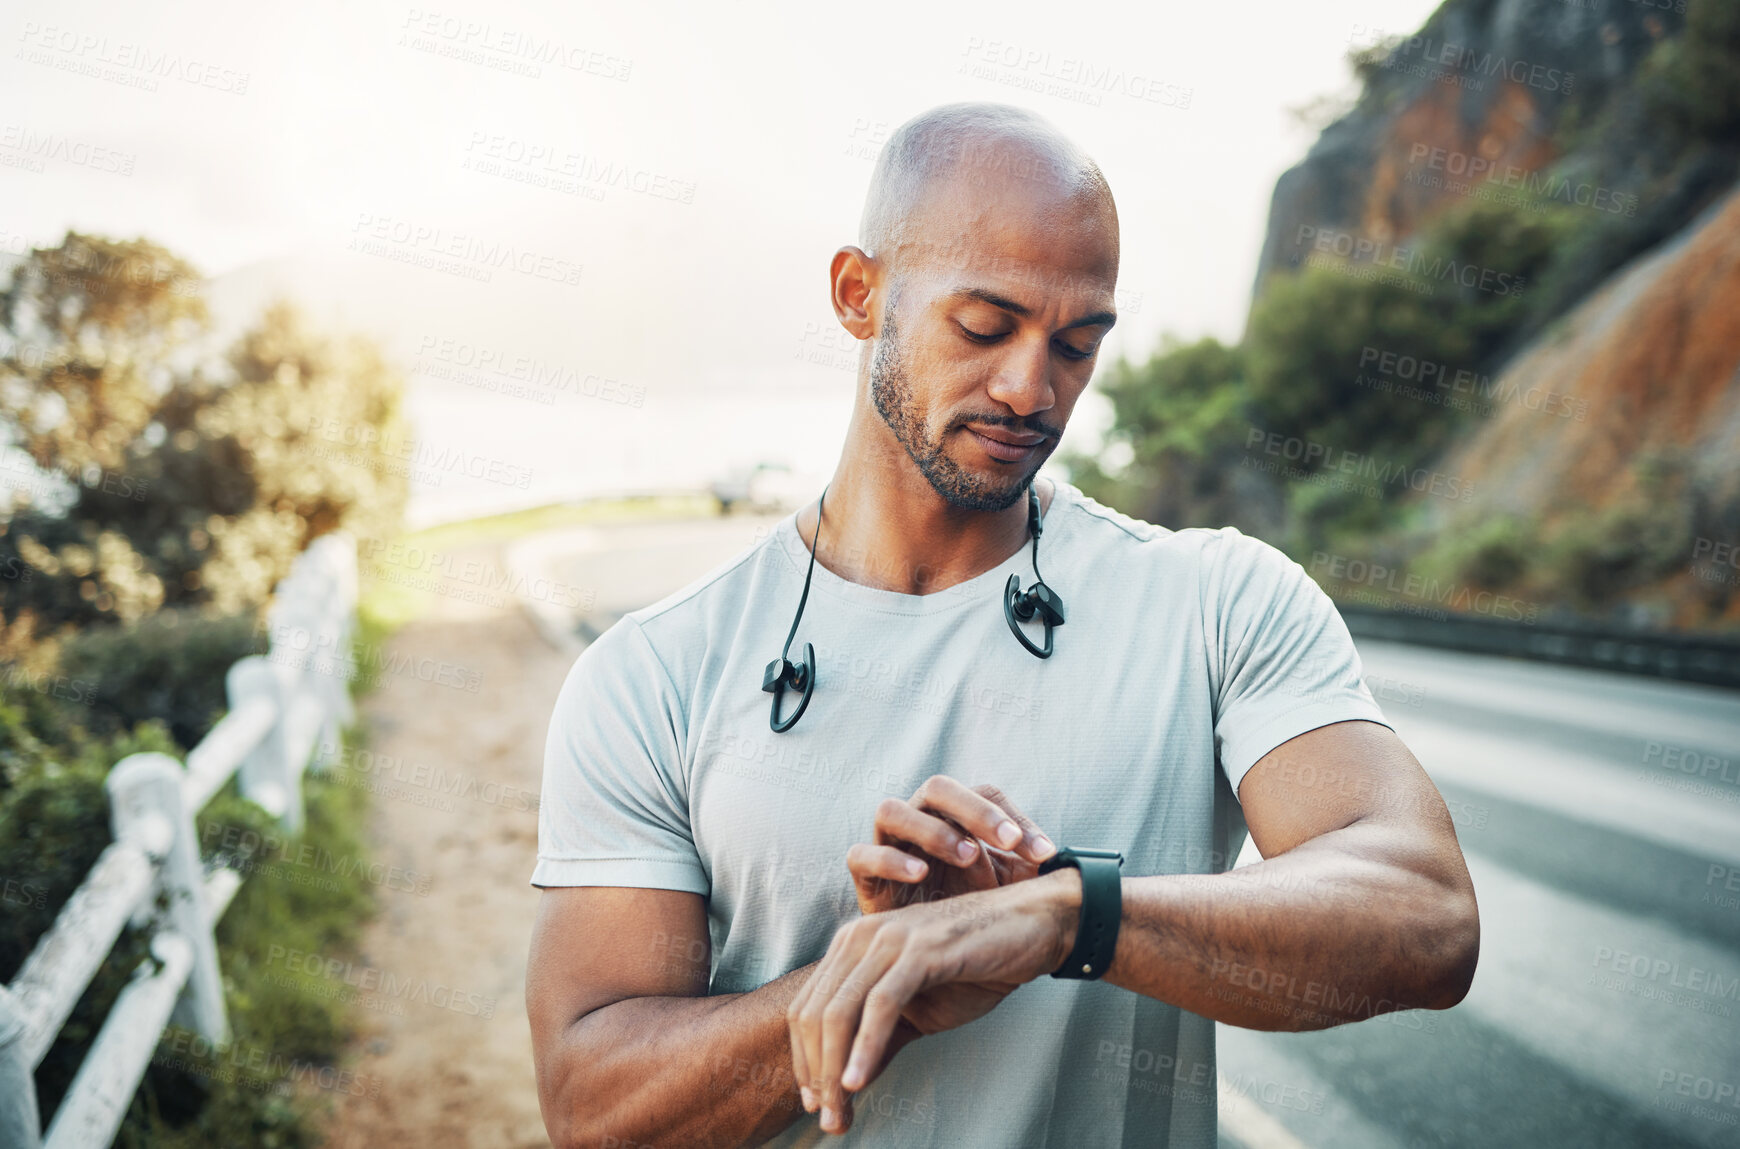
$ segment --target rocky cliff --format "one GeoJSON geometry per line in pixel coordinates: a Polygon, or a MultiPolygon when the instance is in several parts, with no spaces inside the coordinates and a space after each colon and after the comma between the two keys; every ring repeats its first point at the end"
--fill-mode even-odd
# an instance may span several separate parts
{"type": "Polygon", "coordinates": [[[1353,25],[1349,46],[1366,87],[1355,108],[1325,129],[1304,160],[1281,177],[1276,186],[1256,278],[1257,293],[1270,274],[1296,266],[1324,230],[1376,245],[1399,245],[1440,212],[1469,198],[1532,189],[1604,210],[1618,197],[1638,196],[1642,175],[1599,155],[1569,156],[1566,138],[1572,124],[1594,122],[1616,95],[1626,90],[1640,63],[1657,43],[1684,30],[1673,0],[1662,6],[1630,0],[1449,0],[1417,32],[1353,25]]]}
{"type": "Polygon", "coordinates": [[[1449,454],[1442,468],[1472,483],[1478,495],[1441,526],[1445,532],[1469,531],[1497,516],[1515,516],[1547,534],[1576,516],[1631,506],[1662,533],[1660,563],[1654,577],[1629,596],[1636,621],[1681,626],[1740,621],[1740,226],[1740,190],[1735,190],[1671,240],[1609,280],[1490,382],[1495,413],[1449,454]],[[1550,393],[1569,401],[1550,405],[1530,400],[1550,393]],[[1666,472],[1664,485],[1650,486],[1651,475],[1666,472]]]}
{"type": "Polygon", "coordinates": [[[1397,560],[1616,622],[1687,627],[1740,624],[1740,72],[1740,10],[1719,0],[1663,0],[1447,0],[1420,30],[1400,37],[1356,27],[1352,63],[1365,82],[1360,99],[1277,184],[1253,298],[1309,259],[1379,263],[1433,235],[1434,220],[1477,200],[1530,214],[1549,200],[1578,210],[1560,213],[1552,279],[1472,367],[1479,416],[1464,422],[1436,465],[1478,492],[1467,502],[1419,499],[1408,535],[1374,540],[1397,560]]]}

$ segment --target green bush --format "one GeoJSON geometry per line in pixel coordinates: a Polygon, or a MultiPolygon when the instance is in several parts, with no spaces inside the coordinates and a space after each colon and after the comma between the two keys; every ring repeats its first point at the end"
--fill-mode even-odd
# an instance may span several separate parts
{"type": "Polygon", "coordinates": [[[1555,198],[1542,189],[1515,202],[1495,203],[1476,199],[1457,204],[1434,219],[1417,239],[1422,265],[1429,270],[1436,295],[1447,306],[1439,314],[1457,328],[1476,364],[1488,364],[1515,331],[1531,321],[1540,312],[1541,280],[1552,275],[1571,239],[1593,228],[1602,216],[1555,198]],[[1442,272],[1450,266],[1480,272],[1466,283],[1442,272]]]}
{"type": "MultiPolygon", "coordinates": [[[[283,964],[272,962],[272,945],[348,959],[373,908],[366,832],[369,792],[319,774],[305,775],[306,830],[287,842],[267,813],[239,796],[233,778],[196,817],[196,832],[208,862],[225,861],[249,875],[216,930],[233,1042],[205,1057],[192,1056],[187,1035],[169,1031],[133,1100],[116,1141],[120,1147],[258,1145],[299,1149],[317,1144],[312,1115],[327,1099],[298,1090],[294,1078],[334,1064],[352,1033],[349,1003],[317,982],[283,977],[283,964]],[[278,859],[310,856],[344,863],[317,869],[318,885],[285,879],[294,870],[278,859]],[[255,847],[254,853],[223,848],[233,840],[255,847]]],[[[118,759],[147,749],[181,755],[162,721],[142,722],[130,735],[99,738],[79,724],[87,710],[37,691],[12,687],[0,690],[0,762],[7,784],[0,797],[0,873],[32,876],[11,890],[15,903],[0,918],[0,977],[10,979],[111,839],[104,777],[118,759]]],[[[121,989],[148,955],[149,931],[125,930],[70,1016],[36,1074],[40,1111],[50,1120],[121,989]]],[[[214,649],[182,666],[169,658],[167,673],[195,674],[199,660],[226,658],[253,633],[237,620],[194,620],[192,630],[214,649]]],[[[101,636],[103,654],[120,660],[143,631],[154,637],[139,648],[147,653],[169,650],[168,628],[101,636]]],[[[358,630],[359,663],[386,633],[364,613],[358,630]]],[[[67,646],[83,656],[89,651],[76,640],[67,646]]],[[[361,732],[345,733],[354,746],[361,732]]]]}
{"type": "Polygon", "coordinates": [[[1740,141],[1740,8],[1730,0],[1691,0],[1687,9],[1685,34],[1659,43],[1643,66],[1640,83],[1651,119],[1681,139],[1731,143],[1740,141]]]}
{"type": "Polygon", "coordinates": [[[1128,448],[1129,464],[1115,476],[1106,473],[1098,460],[1076,455],[1064,458],[1072,480],[1091,496],[1143,518],[1173,526],[1222,525],[1238,510],[1231,480],[1250,423],[1241,352],[1210,337],[1188,345],[1169,337],[1147,362],[1137,366],[1120,359],[1109,370],[1100,386],[1115,410],[1108,441],[1128,448]]]}
{"type": "Polygon", "coordinates": [[[94,697],[87,724],[98,734],[109,733],[152,720],[162,722],[184,752],[196,745],[226,708],[224,675],[238,659],[259,652],[258,624],[254,614],[209,618],[195,611],[162,610],[129,625],[97,626],[85,629],[61,644],[60,669],[64,676],[79,683],[94,697]]]}
{"type": "MultiPolygon", "coordinates": [[[[361,927],[373,910],[373,898],[362,865],[321,873],[321,885],[289,881],[272,871],[272,858],[306,849],[314,856],[366,862],[367,791],[316,774],[306,780],[307,830],[302,837],[257,854],[230,857],[260,867],[243,884],[217,931],[232,1033],[229,1047],[211,1051],[173,1028],[167,1032],[133,1102],[117,1145],[129,1149],[201,1149],[214,1145],[255,1145],[299,1149],[319,1144],[310,1118],[329,1098],[297,1090],[293,1081],[310,1067],[333,1067],[354,1032],[346,997],[320,994],[335,987],[305,978],[286,977],[283,961],[273,961],[274,947],[346,958],[353,956],[361,927]]],[[[279,833],[268,817],[235,794],[232,788],[214,799],[198,822],[202,842],[222,846],[226,830],[250,831],[269,842],[279,833]]]]}
{"type": "MultiPolygon", "coordinates": [[[[0,913],[0,981],[10,981],[110,841],[108,800],[102,783],[110,764],[131,753],[175,750],[162,726],[144,725],[129,735],[99,741],[68,721],[60,705],[34,691],[0,686],[0,755],[4,755],[7,785],[0,797],[0,872],[6,875],[5,913],[0,913]]],[[[147,953],[147,938],[128,928],[75,1007],[37,1072],[39,1098],[48,1107],[58,1103],[114,1000],[147,953]]]]}
{"type": "Polygon", "coordinates": [[[1522,517],[1513,515],[1493,515],[1444,534],[1415,561],[1414,568],[1420,575],[1491,591],[1511,590],[1523,586],[1533,577],[1540,553],[1539,526],[1522,517]]]}
{"type": "Polygon", "coordinates": [[[1598,511],[1581,511],[1570,516],[1553,532],[1544,561],[1555,587],[1562,590],[1575,606],[1586,611],[1601,611],[1614,605],[1624,594],[1685,569],[1692,546],[1692,535],[1684,509],[1639,503],[1630,503],[1598,511]]]}
{"type": "MultiPolygon", "coordinates": [[[[350,955],[374,904],[367,876],[367,791],[316,774],[306,777],[307,829],[302,837],[285,842],[269,815],[237,795],[233,780],[195,820],[208,859],[218,856],[226,840],[277,843],[265,855],[225,857],[250,873],[216,931],[233,1036],[229,1049],[199,1059],[186,1052],[188,1043],[171,1030],[134,1098],[116,1144],[126,1146],[313,1145],[308,1098],[286,1098],[283,1083],[301,1066],[332,1066],[352,1032],[345,998],[320,994],[320,983],[282,977],[284,966],[271,960],[272,945],[330,955],[350,955]],[[272,859],[305,850],[316,857],[343,859],[347,864],[320,870],[317,885],[285,879],[283,865],[274,873],[272,859]],[[277,1059],[263,1069],[233,1055],[259,1049],[277,1059]],[[193,1070],[169,1063],[193,1061],[193,1070]]],[[[27,702],[0,698],[0,732],[20,776],[0,803],[0,864],[4,873],[32,875],[9,886],[7,912],[0,915],[0,978],[10,979],[111,839],[104,778],[111,763],[132,752],[175,750],[160,725],[143,725],[136,734],[105,743],[83,742],[76,761],[63,761],[30,730],[27,702]]],[[[121,989],[148,955],[149,931],[125,930],[67,1021],[35,1076],[44,1121],[51,1119],[121,989]]]]}
{"type": "Polygon", "coordinates": [[[1398,270],[1387,273],[1400,280],[1364,279],[1339,269],[1314,265],[1294,275],[1273,277],[1252,310],[1245,342],[1253,411],[1263,430],[1316,443],[1331,451],[1355,451],[1415,462],[1418,456],[1439,448],[1462,419],[1454,408],[1397,396],[1366,384],[1375,376],[1374,355],[1406,356],[1459,369],[1475,368],[1475,342],[1464,324],[1457,322],[1455,303],[1432,284],[1430,295],[1407,285],[1419,283],[1398,270]]]}
{"type": "Polygon", "coordinates": [[[143,726],[134,733],[102,743],[82,736],[56,745],[44,742],[31,719],[32,703],[13,688],[0,688],[0,755],[4,755],[8,785],[0,797],[0,872],[6,879],[5,913],[0,915],[0,982],[9,982],[110,839],[108,802],[102,784],[110,763],[132,752],[175,750],[160,726],[143,726]]]}

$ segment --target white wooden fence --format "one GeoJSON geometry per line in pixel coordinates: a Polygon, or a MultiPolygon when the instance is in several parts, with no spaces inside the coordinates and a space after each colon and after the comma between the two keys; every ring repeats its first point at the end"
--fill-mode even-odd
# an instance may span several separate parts
{"type": "Polygon", "coordinates": [[[287,834],[302,829],[302,774],[316,748],[336,748],[343,727],[353,720],[348,687],[350,642],[357,589],[356,544],[347,536],[330,533],[311,544],[279,585],[268,614],[269,654],[241,659],[226,674],[228,713],[189,754],[185,768],[168,754],[134,754],[118,763],[107,778],[113,838],[9,985],[0,988],[0,1146],[26,1149],[109,1146],[167,1024],[172,1021],[217,1044],[229,1041],[228,1024],[213,932],[244,878],[237,870],[202,865],[193,818],[235,773],[241,793],[276,817],[287,834]],[[143,962],[116,1002],[45,1133],[41,1127],[32,1075],[127,922],[155,926],[151,947],[157,962],[143,962]],[[155,914],[160,893],[168,907],[155,914]]]}

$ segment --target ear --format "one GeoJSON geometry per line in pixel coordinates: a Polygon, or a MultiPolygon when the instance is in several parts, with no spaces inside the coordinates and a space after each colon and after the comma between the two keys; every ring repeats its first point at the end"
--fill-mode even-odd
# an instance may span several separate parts
{"type": "Polygon", "coordinates": [[[844,328],[858,340],[866,340],[875,336],[880,317],[874,314],[873,294],[880,303],[880,293],[883,289],[881,265],[856,246],[847,245],[836,251],[830,269],[831,302],[837,317],[844,328]]]}

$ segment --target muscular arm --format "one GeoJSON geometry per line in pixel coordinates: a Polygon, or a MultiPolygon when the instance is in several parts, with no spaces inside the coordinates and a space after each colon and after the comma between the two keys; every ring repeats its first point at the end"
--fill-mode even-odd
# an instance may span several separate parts
{"type": "MultiPolygon", "coordinates": [[[[710,945],[703,897],[683,891],[612,887],[547,888],[542,895],[528,962],[527,995],[541,1108],[552,1143],[560,1149],[619,1144],[726,1146],[761,1144],[805,1114],[792,1074],[786,1007],[815,966],[803,966],[749,993],[709,995],[710,945]]],[[[896,1033],[889,1058],[914,1035],[904,1030],[896,1033]]]]}
{"type": "MultiPolygon", "coordinates": [[[[1263,1029],[1319,1029],[1401,1008],[1452,1006],[1468,992],[1478,954],[1478,916],[1471,885],[1445,804],[1418,763],[1389,729],[1373,722],[1345,721],[1302,734],[1270,752],[1249,770],[1239,790],[1247,821],[1265,862],[1222,875],[1158,875],[1124,878],[1120,933],[1106,981],[1230,1024],[1263,1029]]],[[[799,1080],[831,1100],[874,1081],[902,1007],[935,986],[971,981],[1022,984],[1056,969],[1074,945],[1081,897],[1080,874],[1065,868],[1044,876],[870,915],[840,928],[792,1015],[793,1042],[805,1050],[799,1080]]]]}
{"type": "MultiPolygon", "coordinates": [[[[1310,731],[1277,747],[1252,767],[1240,786],[1240,803],[1263,862],[1219,875],[1125,877],[1124,908],[1116,954],[1103,979],[1225,1023],[1256,1029],[1297,1030],[1322,1028],[1396,1009],[1450,1007],[1465,997],[1478,957],[1479,924],[1473,889],[1445,804],[1417,761],[1392,731],[1375,723],[1351,720],[1310,731]]],[[[1070,945],[1080,898],[1079,876],[1059,871],[1051,891],[1063,901],[1070,945]]]]}

